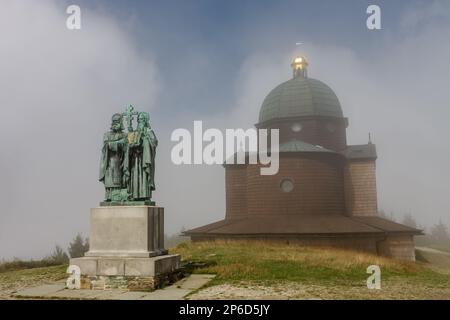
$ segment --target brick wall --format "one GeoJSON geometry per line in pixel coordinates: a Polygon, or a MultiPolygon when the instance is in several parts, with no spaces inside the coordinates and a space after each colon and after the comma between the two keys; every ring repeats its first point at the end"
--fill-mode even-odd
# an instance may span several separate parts
{"type": "Polygon", "coordinates": [[[226,217],[230,218],[246,214],[247,212],[247,174],[245,165],[233,165],[229,166],[226,166],[225,172],[226,194],[226,217]]]}
{"type": "Polygon", "coordinates": [[[344,187],[342,169],[343,163],[339,155],[322,153],[318,154],[280,154],[280,165],[278,174],[264,176],[260,174],[260,165],[236,166],[226,166],[226,192],[227,218],[234,217],[244,214],[265,214],[269,215],[290,214],[341,214],[345,213],[344,187]],[[283,192],[279,186],[284,178],[293,181],[294,187],[291,192],[283,192]]]}
{"type": "Polygon", "coordinates": [[[352,160],[354,161],[349,161],[344,170],[345,199],[347,212],[348,215],[361,216],[372,216],[377,215],[377,201],[376,178],[376,168],[374,160],[352,160]]]}

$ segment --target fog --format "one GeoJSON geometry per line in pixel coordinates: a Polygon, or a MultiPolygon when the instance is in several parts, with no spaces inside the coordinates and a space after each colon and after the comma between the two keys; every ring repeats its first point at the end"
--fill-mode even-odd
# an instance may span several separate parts
{"type": "MultiPolygon", "coordinates": [[[[202,71],[215,62],[214,57],[193,46],[187,83],[163,81],[162,71],[150,44],[144,51],[133,35],[133,29],[124,28],[122,21],[100,10],[83,10],[83,28],[79,33],[65,29],[66,11],[54,2],[2,1],[0,13],[0,103],[3,121],[0,127],[0,258],[39,257],[49,253],[55,244],[66,246],[78,231],[88,236],[89,209],[98,205],[103,196],[103,185],[97,181],[102,134],[109,129],[111,114],[122,111],[131,102],[137,109],[150,111],[153,127],[159,139],[157,152],[155,201],[165,208],[166,233],[173,234],[181,229],[198,226],[224,218],[225,211],[224,169],[220,166],[194,165],[176,166],[171,163],[170,152],[175,143],[170,141],[170,133],[177,128],[193,129],[193,120],[202,120],[204,128],[249,128],[257,122],[259,109],[264,98],[272,88],[291,77],[290,61],[295,54],[304,54],[309,60],[309,76],[327,83],[336,93],[341,103],[345,116],[349,118],[348,144],[367,143],[369,131],[378,151],[377,172],[378,206],[399,219],[409,212],[426,228],[441,219],[450,226],[449,177],[450,150],[448,146],[450,107],[448,86],[450,82],[450,6],[435,3],[425,8],[414,7],[403,12],[397,29],[385,31],[375,47],[368,48],[364,54],[350,47],[310,40],[300,47],[286,46],[280,49],[270,47],[270,32],[264,46],[255,39],[258,28],[244,34],[251,48],[234,75],[230,93],[215,97],[217,105],[225,107],[200,114],[190,108],[211,96],[192,96],[181,105],[162,104],[164,94],[176,95],[202,82],[202,71]]],[[[277,42],[294,43],[299,40],[295,30],[284,30],[277,37],[277,42]]],[[[209,84],[215,92],[223,84],[220,79],[209,84]]]]}

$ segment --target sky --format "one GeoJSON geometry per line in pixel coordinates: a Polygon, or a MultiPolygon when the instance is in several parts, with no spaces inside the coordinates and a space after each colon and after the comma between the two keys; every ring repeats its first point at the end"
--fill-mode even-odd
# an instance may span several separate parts
{"type": "Polygon", "coordinates": [[[225,213],[224,169],[217,165],[176,166],[171,163],[170,152],[175,143],[170,140],[171,132],[177,128],[193,129],[193,120],[202,120],[205,128],[250,128],[257,122],[259,109],[264,98],[272,88],[291,77],[290,60],[299,53],[309,59],[309,76],[325,82],[336,92],[349,123],[347,134],[349,144],[367,143],[369,131],[378,150],[377,171],[378,206],[399,219],[410,212],[422,226],[428,227],[441,219],[450,226],[450,150],[448,146],[450,107],[448,85],[450,81],[450,3],[446,1],[280,1],[258,0],[230,1],[208,0],[130,1],[51,1],[1,0],[0,5],[0,103],[3,122],[0,128],[0,259],[41,257],[49,253],[57,243],[65,248],[78,231],[88,236],[89,209],[98,205],[103,196],[103,185],[97,181],[102,134],[109,129],[111,115],[131,104],[150,113],[152,125],[160,142],[157,152],[155,201],[165,208],[165,227],[168,234],[222,219],[225,213]],[[371,3],[381,7],[382,30],[368,30],[366,8],[371,3]],[[68,30],[66,7],[76,3],[81,9],[81,30],[68,30]]]}

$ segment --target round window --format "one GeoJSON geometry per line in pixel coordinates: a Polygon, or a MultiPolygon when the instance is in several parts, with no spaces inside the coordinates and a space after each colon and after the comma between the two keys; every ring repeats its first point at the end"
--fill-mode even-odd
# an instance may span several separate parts
{"type": "Polygon", "coordinates": [[[280,187],[283,192],[290,192],[294,189],[294,185],[292,180],[288,179],[283,179],[280,184],[280,187]]]}
{"type": "Polygon", "coordinates": [[[302,125],[299,123],[294,123],[293,125],[292,123],[291,130],[294,132],[300,132],[302,129],[302,125]]]}

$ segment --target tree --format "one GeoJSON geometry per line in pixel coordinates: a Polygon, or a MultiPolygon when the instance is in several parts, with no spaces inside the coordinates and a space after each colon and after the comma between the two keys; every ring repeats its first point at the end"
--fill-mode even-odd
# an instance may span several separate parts
{"type": "Polygon", "coordinates": [[[450,238],[447,227],[442,221],[441,218],[438,223],[434,225],[431,229],[431,237],[433,241],[437,244],[446,244],[450,243],[450,238]]]}
{"type": "Polygon", "coordinates": [[[70,255],[71,258],[74,258],[83,257],[85,253],[89,250],[89,243],[88,238],[83,239],[83,238],[79,232],[70,244],[69,243],[68,251],[70,255]]]}
{"type": "Polygon", "coordinates": [[[391,211],[388,219],[392,221],[396,222],[396,218],[393,211],[391,211]]]}
{"type": "Polygon", "coordinates": [[[383,209],[382,209],[378,211],[378,215],[383,218],[387,218],[387,215],[383,209]]]}
{"type": "Polygon", "coordinates": [[[54,250],[48,258],[46,259],[53,263],[58,264],[64,264],[68,262],[69,260],[69,258],[66,252],[58,245],[56,245],[54,250]]]}
{"type": "Polygon", "coordinates": [[[404,215],[402,223],[407,226],[418,229],[417,228],[417,224],[415,218],[409,213],[404,215]]]}
{"type": "Polygon", "coordinates": [[[388,214],[382,209],[381,208],[378,212],[378,216],[380,216],[382,218],[393,221],[397,221],[396,220],[394,213],[392,211],[388,214]]]}

